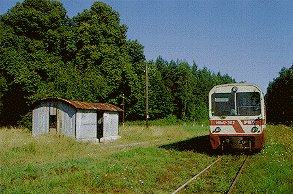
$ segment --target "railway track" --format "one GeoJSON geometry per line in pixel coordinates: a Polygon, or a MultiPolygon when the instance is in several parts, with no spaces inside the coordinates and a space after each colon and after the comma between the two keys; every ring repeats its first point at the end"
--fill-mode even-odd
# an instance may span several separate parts
{"type": "MultiPolygon", "coordinates": [[[[189,180],[178,188],[178,189],[173,192],[172,194],[176,194],[177,193],[187,186],[190,183],[195,180],[201,175],[207,171],[214,165],[220,161],[221,161],[224,156],[225,155],[219,157],[219,158],[209,165],[204,169],[189,180]]],[[[230,186],[228,191],[225,193],[230,194],[232,193],[235,186],[241,175],[243,170],[250,159],[251,157],[251,155],[247,155],[244,160],[237,173],[233,181],[230,186]]]]}
{"type": "Polygon", "coordinates": [[[251,156],[252,155],[247,155],[247,156],[239,169],[236,176],[235,177],[227,193],[227,194],[231,194],[238,180],[241,175],[244,168],[249,160],[250,160],[251,156]]]}

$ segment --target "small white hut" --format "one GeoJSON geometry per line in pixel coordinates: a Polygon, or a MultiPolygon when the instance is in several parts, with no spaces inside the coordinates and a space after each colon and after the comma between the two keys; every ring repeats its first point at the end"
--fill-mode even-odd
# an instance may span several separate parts
{"type": "Polygon", "coordinates": [[[76,101],[68,100],[57,98],[47,98],[37,102],[36,106],[33,110],[32,127],[32,132],[33,136],[41,135],[45,133],[52,133],[63,134],[70,137],[73,137],[79,140],[92,140],[102,142],[114,141],[120,138],[119,133],[118,125],[119,121],[119,112],[122,112],[123,110],[113,105],[106,103],[96,103],[76,101]]]}

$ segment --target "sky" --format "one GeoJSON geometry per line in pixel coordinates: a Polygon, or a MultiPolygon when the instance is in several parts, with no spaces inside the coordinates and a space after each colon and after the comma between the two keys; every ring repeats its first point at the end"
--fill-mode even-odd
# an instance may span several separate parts
{"type": "MultiPolygon", "coordinates": [[[[131,40],[136,40],[144,46],[144,53],[147,60],[156,60],[159,55],[165,60],[169,61],[178,59],[187,61],[191,65],[195,62],[199,68],[207,67],[210,70],[216,73],[227,74],[234,78],[237,82],[244,81],[258,85],[266,93],[269,82],[278,77],[280,70],[284,67],[289,68],[293,63],[293,1],[287,0],[193,0],[101,0],[112,7],[120,16],[121,23],[128,26],[127,38],[131,40]]],[[[60,0],[67,11],[67,15],[71,18],[86,9],[89,9],[95,0],[60,0]]],[[[20,0],[0,0],[0,14],[4,14],[20,0]]]]}

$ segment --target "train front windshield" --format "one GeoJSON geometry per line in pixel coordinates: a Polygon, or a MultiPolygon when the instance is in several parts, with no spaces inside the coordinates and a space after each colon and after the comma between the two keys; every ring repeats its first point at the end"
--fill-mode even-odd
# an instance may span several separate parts
{"type": "Polygon", "coordinates": [[[239,92],[235,93],[231,92],[233,93],[216,93],[212,94],[211,98],[212,102],[212,115],[215,116],[245,116],[260,115],[261,113],[260,93],[256,92],[239,92]]]}

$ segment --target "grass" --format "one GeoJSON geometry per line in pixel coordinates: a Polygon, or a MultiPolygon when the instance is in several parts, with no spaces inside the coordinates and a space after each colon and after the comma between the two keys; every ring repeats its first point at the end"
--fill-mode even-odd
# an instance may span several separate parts
{"type": "MultiPolygon", "coordinates": [[[[79,142],[63,136],[49,135],[33,138],[28,130],[12,128],[0,128],[0,193],[127,193],[171,193],[219,157],[210,151],[208,144],[208,126],[182,124],[171,126],[151,126],[148,130],[141,126],[126,126],[120,130],[121,139],[113,143],[97,144],[86,142],[79,142]]],[[[236,187],[235,193],[292,193],[292,150],[292,128],[281,126],[269,126],[267,130],[267,141],[264,149],[259,153],[253,155],[236,187]]],[[[237,171],[245,156],[241,155],[226,155],[221,161],[185,188],[181,193],[226,193],[237,171]]]]}
{"type": "MultiPolygon", "coordinates": [[[[293,139],[293,129],[285,126],[268,126],[266,133],[267,138],[266,141],[265,148],[259,153],[254,154],[245,167],[241,177],[236,185],[234,193],[273,193],[288,194],[293,193],[293,175],[292,171],[293,163],[293,149],[292,145],[293,139]]],[[[197,181],[195,181],[186,188],[184,192],[187,193],[225,193],[228,189],[238,170],[245,158],[245,155],[228,155],[224,157],[222,161],[218,163],[209,171],[197,181]]]]}
{"type": "Polygon", "coordinates": [[[292,127],[280,126],[270,126],[267,131],[267,142],[264,149],[262,150],[260,154],[254,155],[245,172],[244,173],[243,178],[239,182],[239,186],[237,189],[238,192],[245,192],[244,188],[248,187],[256,193],[264,191],[268,193],[293,193],[293,144],[292,146],[293,138],[293,131],[292,127]]]}

